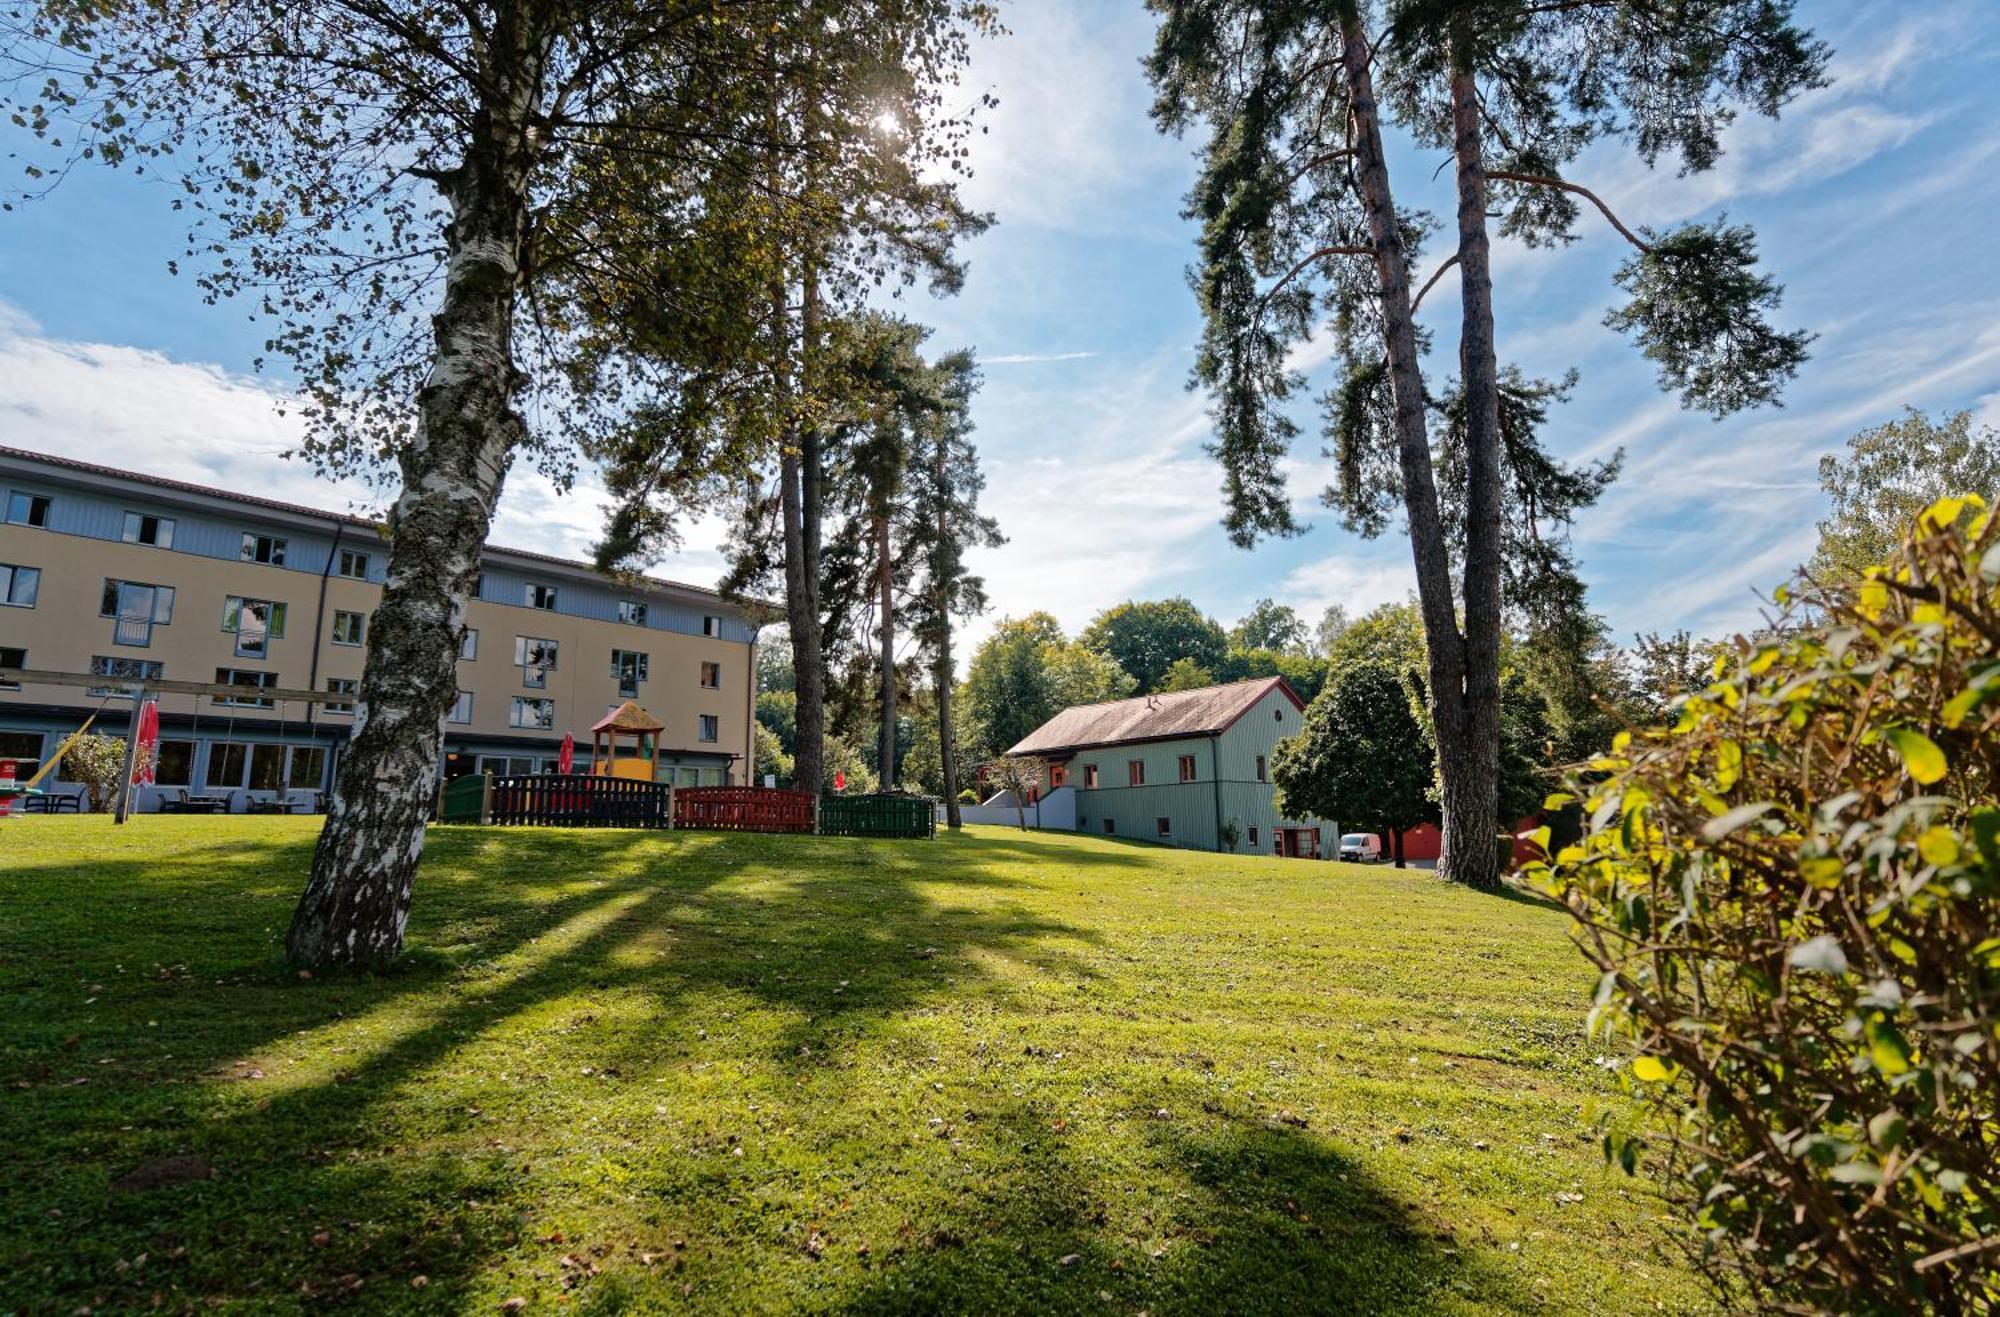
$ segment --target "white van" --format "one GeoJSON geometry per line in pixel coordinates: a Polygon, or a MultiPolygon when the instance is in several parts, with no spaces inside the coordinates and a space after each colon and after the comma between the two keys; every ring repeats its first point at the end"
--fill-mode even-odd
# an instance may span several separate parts
{"type": "Polygon", "coordinates": [[[1383,858],[1383,847],[1380,835],[1367,833],[1352,833],[1342,835],[1339,842],[1339,860],[1362,863],[1380,863],[1383,858]]]}

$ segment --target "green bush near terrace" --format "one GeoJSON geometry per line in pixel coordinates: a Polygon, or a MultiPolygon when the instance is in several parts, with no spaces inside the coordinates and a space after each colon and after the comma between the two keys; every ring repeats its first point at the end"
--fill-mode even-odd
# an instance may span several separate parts
{"type": "Polygon", "coordinates": [[[2000,819],[2000,527],[1977,500],[1946,499],[1927,510],[1893,562],[1839,592],[1801,586],[1773,640],[1740,643],[1717,663],[1716,683],[1683,702],[1677,726],[1624,740],[1580,787],[1591,828],[1542,877],[1578,913],[1582,948],[1603,973],[1593,1025],[1636,1041],[1631,1077],[1653,1108],[1640,1131],[1613,1129],[1605,1149],[1631,1168],[1650,1138],[1665,1154],[1646,1158],[1684,1214],[1694,1255],[1713,1274],[1791,1312],[1992,1312],[2000,1302],[2000,819]]]}
{"type": "Polygon", "coordinates": [[[431,831],[404,969],[372,978],[300,980],[278,958],[315,820],[141,816],[121,830],[93,817],[0,823],[0,1142],[9,1158],[0,1204],[0,1311],[197,1309],[486,1312],[517,1296],[530,1312],[1432,1313],[1689,1311],[1704,1302],[1695,1280],[1657,1239],[1658,1198],[1603,1164],[1583,1109],[1613,1093],[1568,1005],[1588,984],[1557,909],[1373,868],[1184,852],[1111,839],[976,828],[926,841],[445,826],[431,831]],[[174,1156],[215,1177],[113,1192],[120,1178],[174,1156]]]}

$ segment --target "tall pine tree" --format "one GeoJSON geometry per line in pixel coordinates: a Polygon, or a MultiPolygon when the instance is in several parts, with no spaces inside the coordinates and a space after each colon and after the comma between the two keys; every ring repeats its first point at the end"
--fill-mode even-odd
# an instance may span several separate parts
{"type": "Polygon", "coordinates": [[[1770,115],[1821,78],[1827,52],[1791,23],[1791,0],[1563,0],[1291,0],[1149,0],[1163,20],[1149,68],[1158,90],[1155,118],[1166,131],[1207,130],[1204,166],[1188,208],[1204,224],[1193,280],[1206,322],[1194,378],[1211,393],[1230,535],[1240,543],[1298,531],[1280,469],[1297,431],[1287,406],[1305,382],[1289,353],[1313,333],[1331,332],[1343,371],[1326,402],[1351,458],[1386,474],[1408,525],[1426,634],[1431,707],[1443,789],[1444,875],[1477,886],[1495,882],[1506,483],[1501,413],[1507,381],[1497,362],[1488,209],[1498,206],[1501,233],[1540,246],[1571,241],[1588,200],[1637,251],[1616,276],[1628,299],[1607,322],[1634,334],[1667,387],[1716,414],[1771,401],[1804,357],[1808,336],[1769,327],[1779,290],[1754,270],[1754,235],[1718,220],[1660,233],[1631,227],[1562,171],[1592,142],[1623,138],[1649,163],[1671,153],[1689,170],[1710,168],[1738,104],[1770,115]],[[1457,346],[1463,470],[1439,479],[1416,310],[1446,269],[1457,268],[1462,305],[1457,346]],[[1447,256],[1419,286],[1414,265],[1432,220],[1398,200],[1383,144],[1392,127],[1450,155],[1456,220],[1447,256]]]}

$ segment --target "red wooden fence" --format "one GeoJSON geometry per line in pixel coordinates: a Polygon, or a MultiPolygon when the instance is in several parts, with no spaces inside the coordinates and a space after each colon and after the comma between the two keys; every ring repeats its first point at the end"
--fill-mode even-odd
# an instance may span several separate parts
{"type": "Polygon", "coordinates": [[[673,794],[673,827],[770,832],[811,833],[814,829],[815,796],[808,792],[763,788],[757,787],[678,787],[673,794]]]}

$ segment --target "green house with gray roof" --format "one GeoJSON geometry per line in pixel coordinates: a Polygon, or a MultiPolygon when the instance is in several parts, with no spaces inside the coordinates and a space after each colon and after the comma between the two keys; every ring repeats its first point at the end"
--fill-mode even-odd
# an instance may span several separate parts
{"type": "Polygon", "coordinates": [[[1075,829],[1190,848],[1328,859],[1338,852],[1338,827],[1332,820],[1279,815],[1267,766],[1278,741],[1301,731],[1304,703],[1281,677],[1267,678],[1066,708],[1010,749],[1010,755],[1038,757],[1050,765],[1045,804],[1059,792],[1074,791],[1075,829]],[[1225,844],[1224,833],[1234,824],[1234,846],[1225,844]]]}

